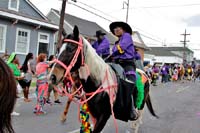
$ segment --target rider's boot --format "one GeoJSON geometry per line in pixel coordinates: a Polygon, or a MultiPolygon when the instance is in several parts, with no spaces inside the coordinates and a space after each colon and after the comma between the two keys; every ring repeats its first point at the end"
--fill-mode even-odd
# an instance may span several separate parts
{"type": "Polygon", "coordinates": [[[137,120],[138,118],[138,114],[134,106],[134,100],[132,95],[131,98],[131,107],[132,105],[130,112],[130,118],[128,119],[133,120],[137,120]]]}

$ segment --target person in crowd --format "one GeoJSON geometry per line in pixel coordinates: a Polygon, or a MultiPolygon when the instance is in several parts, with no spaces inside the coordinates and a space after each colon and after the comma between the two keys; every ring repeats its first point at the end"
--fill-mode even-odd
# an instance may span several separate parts
{"type": "Polygon", "coordinates": [[[15,78],[12,71],[11,70],[6,64],[5,61],[0,58],[0,133],[14,133],[14,130],[12,126],[11,118],[11,114],[13,114],[13,110],[16,102],[17,96],[17,88],[15,78]]]}
{"type": "Polygon", "coordinates": [[[181,80],[181,69],[180,64],[177,69],[178,71],[178,80],[181,80]]]}
{"type": "Polygon", "coordinates": [[[184,75],[184,79],[188,79],[188,69],[189,65],[187,63],[184,67],[185,71],[184,75]]]}
{"type": "Polygon", "coordinates": [[[139,49],[135,47],[135,58],[136,68],[138,68],[144,71],[144,67],[143,62],[141,58],[141,56],[139,52],[139,49]]]}
{"type": "Polygon", "coordinates": [[[193,70],[192,66],[190,65],[189,64],[187,70],[188,76],[188,80],[192,80],[193,70]]]}
{"type": "MultiPolygon", "coordinates": [[[[19,60],[16,54],[13,52],[9,57],[7,63],[7,64],[11,70],[13,74],[16,81],[16,84],[20,84],[20,86],[25,88],[26,84],[24,80],[22,79],[24,79],[24,75],[22,74],[21,73],[19,69],[19,60]]],[[[15,116],[19,116],[21,114],[19,113],[18,113],[14,111],[13,111],[11,115],[15,116]]],[[[17,90],[17,87],[16,88],[17,90]]]]}
{"type": "Polygon", "coordinates": [[[191,66],[193,70],[196,70],[196,66],[197,66],[195,61],[194,59],[191,63],[191,66]]]}
{"type": "Polygon", "coordinates": [[[167,67],[167,82],[170,82],[172,78],[172,66],[173,65],[169,64],[165,67],[167,67]]]}
{"type": "Polygon", "coordinates": [[[33,74],[34,76],[36,72],[37,58],[36,56],[35,58],[29,61],[30,63],[30,67],[33,74]]]}
{"type": "Polygon", "coordinates": [[[159,74],[159,69],[156,63],[155,63],[152,68],[152,80],[151,84],[153,84],[153,86],[157,86],[157,80],[159,77],[158,78],[159,74]]]}
{"type": "Polygon", "coordinates": [[[32,78],[32,74],[33,74],[31,69],[30,62],[33,58],[33,53],[28,53],[26,56],[26,57],[23,64],[21,68],[22,72],[25,74],[25,78],[24,79],[27,83],[27,85],[25,89],[23,90],[25,99],[23,99],[27,102],[29,102],[32,101],[28,98],[30,85],[31,85],[32,78]]]}
{"type": "Polygon", "coordinates": [[[150,80],[152,80],[152,72],[151,65],[150,64],[146,64],[148,65],[144,67],[145,72],[150,80]]]}
{"type": "Polygon", "coordinates": [[[178,79],[178,69],[176,65],[173,70],[172,82],[173,81],[177,81],[178,79]]]}
{"type": "MultiPolygon", "coordinates": [[[[115,63],[119,64],[124,68],[127,79],[135,83],[136,79],[136,74],[135,72],[136,68],[134,60],[135,60],[135,54],[134,44],[132,38],[132,30],[130,26],[126,23],[122,22],[114,22],[110,24],[110,29],[113,34],[119,38],[119,39],[115,44],[113,47],[112,52],[112,56],[115,62],[115,63]]],[[[133,104],[134,104],[133,97],[131,97],[132,102],[132,106],[130,112],[130,119],[134,120],[138,118],[138,114],[133,104]]],[[[131,91],[134,89],[134,85],[133,87],[129,89],[133,89],[131,91]]]]}
{"type": "MultiPolygon", "coordinates": [[[[50,95],[53,89],[54,96],[54,100],[55,98],[54,103],[61,104],[60,100],[58,98],[58,94],[56,90],[54,88],[53,84],[49,83],[48,91],[47,98],[47,103],[50,104],[51,104],[50,97],[50,95]]],[[[55,56],[54,55],[50,55],[48,60],[49,62],[54,60],[55,58],[55,56]]],[[[49,68],[51,69],[53,65],[52,63],[49,68]]]]}
{"type": "Polygon", "coordinates": [[[168,82],[168,69],[166,64],[165,63],[161,69],[161,73],[162,77],[161,82],[164,83],[168,82]]]}
{"type": "Polygon", "coordinates": [[[42,53],[40,54],[39,55],[37,61],[36,70],[36,74],[37,78],[36,89],[37,103],[34,109],[34,113],[37,115],[46,114],[46,112],[44,110],[44,106],[46,102],[47,98],[48,88],[48,77],[47,79],[48,73],[48,69],[51,64],[54,63],[53,61],[47,62],[47,58],[46,54],[42,53]]]}
{"type": "Polygon", "coordinates": [[[197,73],[196,77],[200,82],[200,65],[198,65],[197,69],[197,73]]]}
{"type": "Polygon", "coordinates": [[[26,90],[30,85],[30,83],[26,82],[24,73],[21,73],[20,69],[18,68],[20,68],[19,63],[20,65],[19,60],[16,54],[13,52],[8,59],[7,63],[8,65],[11,69],[12,70],[15,77],[21,87],[22,87],[24,95],[24,101],[27,102],[31,102],[29,101],[31,100],[27,99],[27,95],[26,90]]]}
{"type": "Polygon", "coordinates": [[[7,48],[5,52],[1,57],[6,63],[8,58],[9,58],[9,53],[8,55],[7,48]]]}
{"type": "Polygon", "coordinates": [[[95,44],[92,44],[92,47],[96,50],[97,54],[103,58],[103,59],[107,58],[110,54],[110,43],[106,36],[105,36],[106,34],[100,30],[98,30],[97,32],[96,30],[96,35],[95,35],[97,39],[98,40],[93,43],[95,44]]]}

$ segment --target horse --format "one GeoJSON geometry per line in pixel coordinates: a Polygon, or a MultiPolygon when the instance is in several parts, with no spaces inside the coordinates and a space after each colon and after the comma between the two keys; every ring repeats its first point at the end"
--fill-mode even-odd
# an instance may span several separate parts
{"type": "MultiPolygon", "coordinates": [[[[103,129],[109,118],[112,113],[113,115],[113,107],[116,99],[116,95],[118,88],[116,85],[117,77],[113,69],[106,63],[105,63],[103,59],[97,55],[95,51],[89,43],[83,37],[79,37],[79,30],[77,26],[75,26],[72,34],[70,34],[63,40],[63,44],[58,55],[57,60],[52,69],[50,75],[51,82],[54,84],[59,84],[69,72],[73,72],[78,71],[78,75],[82,85],[85,93],[95,93],[94,97],[86,96],[86,98],[92,98],[87,101],[88,106],[91,114],[96,120],[94,126],[93,133],[100,133],[103,129]],[[101,93],[97,93],[98,90],[101,93]]],[[[139,111],[141,114],[139,119],[141,120],[145,102],[150,112],[154,117],[159,117],[155,113],[151,103],[149,91],[150,84],[148,80],[145,83],[144,98],[142,106],[139,111]]],[[[136,97],[136,93],[134,93],[134,98],[136,97]]],[[[139,120],[137,121],[138,124],[133,125],[139,125],[139,120]]]]}
{"type": "Polygon", "coordinates": [[[0,133],[14,133],[14,131],[11,122],[11,114],[14,108],[15,102],[16,104],[17,92],[17,88],[15,79],[12,72],[5,62],[0,58],[0,133]]]}

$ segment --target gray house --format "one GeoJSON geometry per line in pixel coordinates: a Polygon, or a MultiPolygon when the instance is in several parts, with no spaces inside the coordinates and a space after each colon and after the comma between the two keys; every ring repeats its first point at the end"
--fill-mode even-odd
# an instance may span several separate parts
{"type": "Polygon", "coordinates": [[[7,49],[8,53],[15,52],[17,53],[19,57],[21,63],[24,59],[26,54],[30,52],[31,52],[36,56],[40,53],[52,54],[54,50],[55,37],[55,33],[58,29],[58,26],[52,23],[28,0],[0,0],[0,54],[3,54],[7,49]]]}

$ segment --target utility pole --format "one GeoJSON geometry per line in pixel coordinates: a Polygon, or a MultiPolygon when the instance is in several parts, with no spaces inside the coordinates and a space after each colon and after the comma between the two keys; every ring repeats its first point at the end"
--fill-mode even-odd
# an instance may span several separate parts
{"type": "Polygon", "coordinates": [[[126,19],[126,23],[128,23],[128,19],[129,9],[129,0],[126,2],[125,0],[123,3],[123,9],[125,9],[124,5],[128,6],[127,7],[126,19]]]}
{"type": "Polygon", "coordinates": [[[184,46],[183,57],[183,62],[185,62],[187,58],[186,51],[186,46],[187,42],[188,42],[190,41],[186,39],[188,35],[191,35],[187,33],[185,28],[185,32],[186,33],[180,34],[184,36],[184,41],[179,41],[182,42],[183,42],[184,46]]]}
{"type": "Polygon", "coordinates": [[[62,0],[62,6],[60,14],[60,18],[59,29],[58,33],[57,48],[57,52],[59,52],[59,50],[62,45],[62,34],[64,22],[64,18],[65,14],[66,2],[69,0],[62,0]]]}

